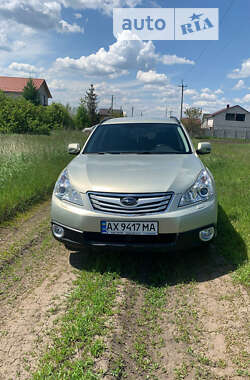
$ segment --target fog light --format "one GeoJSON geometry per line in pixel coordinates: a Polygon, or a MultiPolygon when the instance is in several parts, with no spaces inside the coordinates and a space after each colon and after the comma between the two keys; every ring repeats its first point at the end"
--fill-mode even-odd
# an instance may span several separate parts
{"type": "Polygon", "coordinates": [[[214,237],[215,231],[214,227],[210,227],[208,228],[207,228],[199,232],[199,236],[200,240],[204,241],[205,242],[209,241],[214,237]]]}
{"type": "Polygon", "coordinates": [[[59,239],[63,238],[64,234],[64,230],[63,227],[59,226],[55,224],[53,224],[52,227],[52,229],[54,236],[58,238],[59,239]]]}

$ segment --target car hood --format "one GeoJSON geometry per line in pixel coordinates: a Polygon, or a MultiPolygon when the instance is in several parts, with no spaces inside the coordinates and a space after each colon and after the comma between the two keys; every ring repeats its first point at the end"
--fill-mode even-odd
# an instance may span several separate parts
{"type": "Polygon", "coordinates": [[[147,155],[123,154],[119,155],[105,154],[79,154],[67,167],[71,184],[77,190],[84,193],[88,191],[134,193],[162,192],[171,191],[178,193],[182,193],[193,184],[200,171],[204,167],[198,157],[194,154],[147,155]]]}

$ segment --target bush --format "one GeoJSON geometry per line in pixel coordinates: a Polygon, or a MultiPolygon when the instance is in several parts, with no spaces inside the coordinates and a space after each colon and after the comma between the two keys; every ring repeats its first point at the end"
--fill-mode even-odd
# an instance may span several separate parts
{"type": "Polygon", "coordinates": [[[45,107],[41,105],[37,106],[22,97],[14,98],[7,96],[4,93],[0,92],[0,133],[33,134],[42,134],[49,135],[51,130],[60,128],[69,129],[74,129],[74,121],[68,109],[61,104],[57,103],[45,107]]]}
{"type": "Polygon", "coordinates": [[[80,104],[78,108],[77,107],[77,112],[75,118],[75,122],[77,129],[78,129],[82,130],[83,128],[91,126],[90,125],[90,120],[88,115],[88,111],[87,110],[83,104],[80,104]]]}

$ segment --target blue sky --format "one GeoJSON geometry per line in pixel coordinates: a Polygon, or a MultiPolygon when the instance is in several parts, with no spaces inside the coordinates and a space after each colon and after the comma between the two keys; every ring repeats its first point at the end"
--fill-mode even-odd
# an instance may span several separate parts
{"type": "Polygon", "coordinates": [[[114,94],[114,106],[118,108],[123,107],[129,116],[133,105],[136,115],[154,116],[163,117],[166,109],[179,116],[180,94],[179,85],[182,79],[188,87],[185,91],[184,107],[194,106],[202,108],[203,112],[212,112],[230,105],[238,104],[250,110],[250,52],[248,48],[250,42],[249,25],[250,3],[242,0],[201,0],[188,0],[188,8],[219,8],[220,22],[219,41],[138,41],[116,40],[113,34],[113,23],[112,12],[113,8],[133,7],[146,8],[187,8],[187,0],[150,0],[146,1],[136,0],[46,0],[0,0],[0,69],[1,75],[33,77],[45,78],[52,92],[53,100],[77,106],[80,98],[85,94],[87,88],[93,83],[99,96],[99,107],[109,107],[114,94]]]}

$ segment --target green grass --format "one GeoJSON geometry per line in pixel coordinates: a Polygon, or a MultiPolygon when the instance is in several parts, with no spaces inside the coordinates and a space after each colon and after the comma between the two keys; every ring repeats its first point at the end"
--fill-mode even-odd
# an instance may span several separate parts
{"type": "Polygon", "coordinates": [[[48,136],[16,135],[1,135],[0,146],[0,223],[13,216],[18,212],[26,210],[32,204],[45,198],[51,191],[56,179],[60,172],[73,157],[67,154],[67,144],[71,142],[84,142],[84,135],[80,132],[61,131],[48,136]]]}
{"type": "Polygon", "coordinates": [[[51,338],[53,345],[47,352],[41,361],[41,367],[33,376],[33,380],[50,379],[72,379],[93,380],[100,379],[98,372],[93,369],[96,359],[101,356],[105,349],[103,338],[109,331],[105,324],[108,317],[112,315],[114,303],[116,286],[117,284],[116,275],[108,272],[102,274],[83,270],[76,283],[76,288],[71,295],[68,304],[67,310],[60,323],[58,329],[53,331],[51,338]]]}
{"type": "Polygon", "coordinates": [[[235,272],[235,279],[244,284],[249,286],[250,276],[250,265],[249,261],[250,255],[250,163],[250,144],[234,143],[221,143],[217,141],[210,140],[212,147],[211,155],[201,156],[202,160],[212,172],[216,182],[219,204],[218,227],[218,236],[216,240],[216,248],[234,265],[239,266],[239,270],[235,272]]]}

